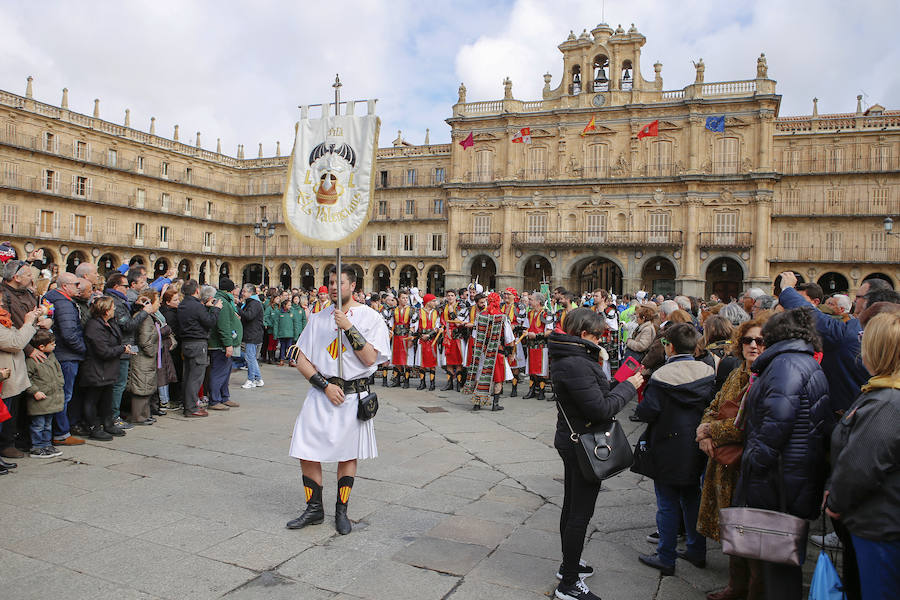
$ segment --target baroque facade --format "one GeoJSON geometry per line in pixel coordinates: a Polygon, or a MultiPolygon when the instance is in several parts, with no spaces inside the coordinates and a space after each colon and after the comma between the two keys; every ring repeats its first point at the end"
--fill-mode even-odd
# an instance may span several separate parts
{"type": "MultiPolygon", "coordinates": [[[[900,113],[877,106],[847,114],[778,117],[780,100],[763,54],[757,59],[753,79],[705,83],[703,60],[696,62],[696,81],[680,89],[664,89],[661,63],[653,64],[653,80],[642,76],[641,50],[646,38],[634,27],[613,29],[603,24],[560,43],[564,73],[555,88],[547,73],[541,101],[517,100],[506,78],[501,100],[468,102],[463,84],[450,118],[451,144],[410,145],[398,134],[391,147],[378,149],[372,219],[364,235],[343,251],[345,261],[356,266],[366,290],[411,285],[437,293],[477,280],[491,287],[537,288],[542,281],[580,291],[603,287],[618,293],[638,290],[728,296],[751,284],[771,290],[778,273],[789,268],[831,292],[853,290],[868,276],[900,283],[900,236],[885,233],[883,218],[900,214],[900,113]],[[708,117],[723,118],[723,132],[706,128],[708,117]],[[658,135],[637,137],[642,128],[658,121],[658,135]],[[531,143],[511,143],[512,138],[527,127],[531,143]]],[[[123,126],[101,119],[98,100],[92,117],[69,111],[66,90],[59,107],[35,101],[30,77],[24,96],[0,91],[0,235],[20,250],[43,247],[49,261],[72,270],[79,261],[96,261],[102,273],[124,262],[141,261],[158,275],[173,266],[183,275],[211,282],[226,274],[237,280],[260,281],[263,254],[269,281],[310,288],[321,283],[333,256],[330,251],[297,243],[282,224],[281,198],[288,157],[245,157],[242,146],[235,157],[203,149],[199,132],[190,144],[179,141],[177,125],[171,139],[132,128],[127,110],[123,126]],[[274,224],[274,235],[265,242],[253,234],[253,225],[264,217],[274,224]]]]}

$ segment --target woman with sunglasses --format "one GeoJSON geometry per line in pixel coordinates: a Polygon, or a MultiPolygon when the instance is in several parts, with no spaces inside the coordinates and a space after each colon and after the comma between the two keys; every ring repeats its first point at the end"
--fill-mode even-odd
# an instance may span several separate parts
{"type": "MultiPolygon", "coordinates": [[[[743,443],[743,432],[734,426],[734,418],[750,381],[751,366],[765,348],[761,331],[768,317],[743,322],[732,334],[731,353],[740,360],[739,366],[730,372],[721,389],[705,412],[696,433],[696,439],[702,451],[709,456],[704,479],[697,525],[698,534],[719,541],[719,510],[731,506],[733,494],[740,471],[740,454],[743,443]],[[730,447],[730,457],[715,450],[730,447]]],[[[707,600],[756,600],[761,598],[758,575],[758,563],[732,555],[729,559],[729,582],[724,590],[707,594],[707,600]]]]}
{"type": "Polygon", "coordinates": [[[555,592],[555,597],[564,600],[594,600],[599,598],[591,592],[582,580],[594,573],[581,559],[587,526],[593,514],[600,484],[587,481],[581,473],[575,448],[565,416],[576,433],[588,432],[594,424],[606,424],[630,401],[636,397],[636,390],[643,382],[642,376],[637,372],[612,390],[599,362],[600,348],[598,342],[607,329],[604,317],[588,308],[578,308],[568,313],[564,322],[564,333],[553,332],[548,339],[550,373],[558,403],[558,416],[554,445],[562,458],[564,469],[564,498],[560,521],[560,532],[563,560],[557,575],[561,582],[555,592]]]}
{"type": "MultiPolygon", "coordinates": [[[[773,315],[762,328],[765,350],[751,365],[751,376],[756,376],[744,400],[744,448],[741,459],[741,473],[735,496],[735,505],[784,512],[803,519],[814,519],[819,515],[823,490],[825,461],[824,440],[831,410],[826,377],[813,354],[821,351],[821,339],[816,331],[815,318],[810,309],[798,308],[773,315]]],[[[760,560],[760,574],[763,597],[769,600],[796,600],[802,596],[802,567],[760,560]]]]}

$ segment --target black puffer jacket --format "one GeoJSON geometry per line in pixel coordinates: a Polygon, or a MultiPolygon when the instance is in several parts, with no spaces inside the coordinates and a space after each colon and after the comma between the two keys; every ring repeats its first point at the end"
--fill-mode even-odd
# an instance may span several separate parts
{"type": "Polygon", "coordinates": [[[745,441],[736,504],[772,510],[780,510],[780,490],[784,493],[787,513],[810,520],[818,515],[822,499],[825,467],[824,442],[830,408],[827,379],[813,356],[813,345],[799,339],[786,339],[778,342],[767,348],[754,362],[750,370],[759,375],[751,385],[746,401],[745,441]],[[779,476],[779,460],[783,469],[783,486],[779,476]]]}
{"type": "MultiPolygon", "coordinates": [[[[127,301],[126,297],[116,290],[106,289],[105,294],[113,299],[115,310],[115,314],[113,319],[116,323],[122,337],[122,343],[130,345],[135,343],[135,339],[136,333],[141,324],[148,317],[148,313],[143,310],[139,310],[133,313],[131,303],[127,301]]],[[[130,359],[130,355],[125,355],[121,358],[130,359]]]]}
{"type": "Polygon", "coordinates": [[[706,464],[706,458],[695,441],[697,428],[707,407],[713,398],[715,371],[708,363],[696,360],[691,355],[677,355],[667,359],[666,363],[653,373],[644,392],[644,396],[635,413],[639,419],[649,423],[648,432],[643,439],[647,440],[655,481],[671,485],[699,485],[700,477],[706,464]]]}
{"type": "Polygon", "coordinates": [[[47,291],[44,296],[45,300],[53,304],[54,308],[53,322],[52,326],[56,341],[56,348],[54,352],[58,361],[82,361],[86,352],[83,336],[83,332],[79,312],[74,300],[70,299],[57,289],[47,291]]]}
{"type": "MultiPolygon", "coordinates": [[[[551,333],[548,342],[550,365],[550,375],[559,404],[565,412],[575,431],[580,434],[589,431],[593,425],[608,422],[631,400],[636,397],[636,389],[628,382],[621,383],[611,390],[609,383],[599,363],[599,346],[581,338],[559,333],[551,333]]],[[[571,447],[570,431],[563,416],[559,411],[554,445],[558,448],[571,447]]]]}
{"type": "Polygon", "coordinates": [[[197,340],[209,340],[210,330],[217,325],[220,308],[204,306],[195,296],[186,296],[180,304],[176,312],[178,327],[182,341],[197,340]]]}
{"type": "Polygon", "coordinates": [[[254,344],[261,344],[264,338],[263,317],[263,307],[260,301],[252,297],[245,300],[239,312],[243,328],[243,342],[254,344]]]}
{"type": "Polygon", "coordinates": [[[114,384],[118,379],[120,364],[119,359],[123,356],[125,345],[122,340],[122,335],[114,317],[108,323],[97,317],[93,317],[87,322],[84,332],[84,338],[87,351],[86,355],[79,368],[78,377],[79,385],[96,387],[114,384]]]}

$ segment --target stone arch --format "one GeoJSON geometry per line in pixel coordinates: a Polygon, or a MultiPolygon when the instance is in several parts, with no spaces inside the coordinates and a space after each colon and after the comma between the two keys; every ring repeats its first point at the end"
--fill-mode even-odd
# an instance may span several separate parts
{"type": "Polygon", "coordinates": [[[418,279],[419,275],[418,270],[413,264],[405,264],[399,268],[398,290],[402,288],[418,287],[418,279]]]}
{"type": "Polygon", "coordinates": [[[148,281],[152,281],[164,275],[170,268],[171,264],[168,258],[164,257],[160,257],[153,263],[153,271],[151,274],[148,268],[148,281]]]}
{"type": "Polygon", "coordinates": [[[543,281],[552,282],[553,272],[553,266],[551,260],[547,257],[539,253],[535,253],[525,257],[524,261],[518,261],[522,266],[517,268],[517,273],[522,273],[523,279],[522,290],[539,290],[540,286],[543,281]]]}
{"type": "Polygon", "coordinates": [[[177,277],[179,277],[186,280],[191,278],[192,270],[193,265],[191,259],[183,258],[179,263],[177,269],[177,277]]]}
{"type": "Polygon", "coordinates": [[[496,285],[496,276],[498,268],[497,262],[495,258],[487,254],[482,253],[471,257],[468,261],[468,270],[471,281],[476,281],[483,286],[485,290],[495,289],[496,285]]]}
{"type": "Polygon", "coordinates": [[[103,279],[109,276],[112,272],[116,271],[121,263],[120,258],[115,254],[111,252],[108,252],[103,254],[98,258],[97,263],[98,272],[103,279]]]}
{"type": "Polygon", "coordinates": [[[443,296],[445,292],[445,270],[443,266],[439,264],[434,264],[427,269],[426,274],[426,292],[431,293],[439,297],[443,296]]]}
{"type": "Polygon", "coordinates": [[[589,289],[603,288],[607,289],[618,295],[623,294],[624,280],[627,275],[623,265],[617,258],[603,253],[584,253],[571,260],[566,271],[569,275],[567,288],[577,295],[589,289]]]}
{"type": "Polygon", "coordinates": [[[676,291],[675,281],[678,275],[678,267],[675,261],[667,256],[659,255],[654,255],[644,260],[640,270],[641,289],[645,290],[654,295],[663,294],[661,295],[674,294],[676,291]]]}
{"type": "Polygon", "coordinates": [[[330,282],[330,271],[335,268],[335,263],[328,262],[324,266],[321,272],[321,276],[320,281],[321,281],[320,286],[328,287],[330,282]]]}
{"type": "Polygon", "coordinates": [[[705,294],[707,298],[714,293],[723,301],[727,302],[731,299],[737,299],[741,293],[746,275],[746,266],[742,264],[732,256],[722,255],[717,255],[707,262],[703,271],[706,283],[705,294]]]}
{"type": "Polygon", "coordinates": [[[73,250],[67,255],[66,259],[65,272],[74,273],[78,265],[88,260],[87,254],[85,252],[78,250],[73,250]]]}
{"type": "Polygon", "coordinates": [[[818,278],[817,282],[826,295],[838,293],[848,293],[850,289],[849,279],[843,274],[836,271],[828,271],[818,278]]]}
{"type": "Polygon", "coordinates": [[[862,279],[861,283],[867,280],[872,279],[881,279],[885,281],[890,285],[891,289],[896,289],[894,281],[890,276],[884,273],[878,272],[874,272],[867,275],[862,279]]]}
{"type": "Polygon", "coordinates": [[[300,287],[304,290],[311,290],[315,288],[315,269],[310,263],[303,263],[300,267],[298,273],[300,280],[300,287]]]}
{"type": "Polygon", "coordinates": [[[378,264],[373,267],[371,272],[372,276],[372,291],[376,292],[380,292],[388,290],[391,284],[391,272],[388,266],[383,264],[378,264]]]}

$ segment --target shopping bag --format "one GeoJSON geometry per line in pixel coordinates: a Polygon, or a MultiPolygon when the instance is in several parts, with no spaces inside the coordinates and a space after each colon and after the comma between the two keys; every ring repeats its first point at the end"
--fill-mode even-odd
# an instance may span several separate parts
{"type": "Polygon", "coordinates": [[[825,551],[821,551],[812,578],[808,600],[846,600],[846,595],[843,591],[843,587],[838,574],[831,560],[825,551]]]}

